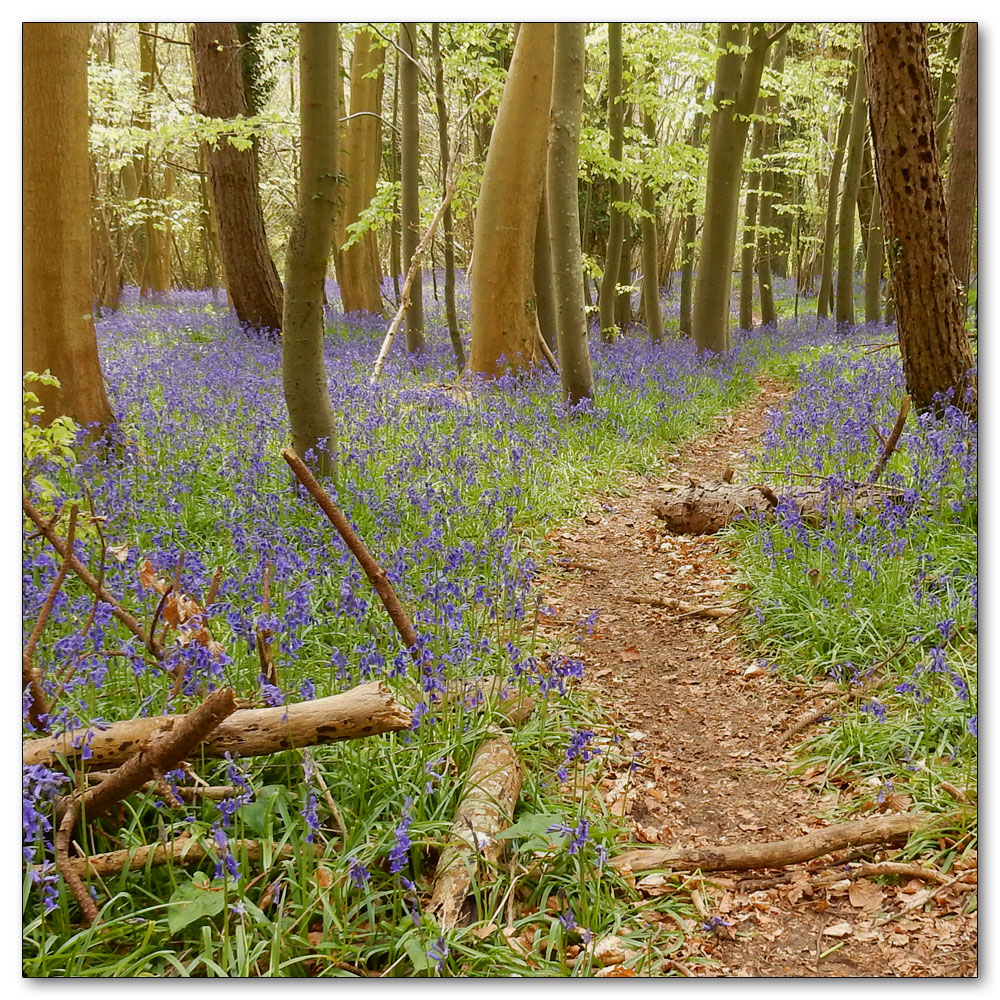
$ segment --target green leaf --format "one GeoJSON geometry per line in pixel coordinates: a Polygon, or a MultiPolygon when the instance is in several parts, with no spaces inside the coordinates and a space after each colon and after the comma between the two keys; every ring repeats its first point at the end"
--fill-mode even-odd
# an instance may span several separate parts
{"type": "Polygon", "coordinates": [[[497,835],[496,839],[509,839],[531,837],[544,837],[549,827],[563,823],[562,815],[554,813],[535,813],[521,817],[516,823],[497,835]]]}
{"type": "Polygon", "coordinates": [[[240,814],[246,824],[259,836],[265,836],[267,832],[268,820],[275,810],[279,798],[287,799],[289,795],[288,791],[284,786],[276,785],[268,785],[262,787],[258,790],[254,801],[243,807],[240,814]]]}
{"type": "Polygon", "coordinates": [[[219,914],[225,906],[225,895],[221,888],[213,889],[208,885],[189,881],[180,885],[170,898],[170,907],[168,915],[168,925],[171,932],[176,932],[204,917],[210,917],[219,914]]]}
{"type": "Polygon", "coordinates": [[[419,972],[426,971],[430,966],[426,953],[420,942],[412,932],[408,932],[402,939],[402,943],[413,965],[414,971],[419,972]]]}

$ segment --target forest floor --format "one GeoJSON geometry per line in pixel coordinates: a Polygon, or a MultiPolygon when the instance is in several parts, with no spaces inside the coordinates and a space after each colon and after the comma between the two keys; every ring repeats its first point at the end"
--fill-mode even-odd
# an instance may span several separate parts
{"type": "MultiPolygon", "coordinates": [[[[739,483],[746,453],[760,445],[767,411],[779,405],[791,390],[773,379],[761,378],[761,392],[674,457],[667,477],[632,477],[619,495],[602,497],[577,523],[554,534],[561,553],[542,581],[554,623],[576,620],[599,608],[595,630],[581,642],[589,680],[645,762],[625,802],[634,839],[679,847],[776,841],[823,828],[852,791],[828,786],[822,767],[794,774],[795,746],[777,747],[782,735],[813,704],[819,687],[784,679],[757,664],[741,639],[738,625],[630,602],[625,595],[672,598],[704,605],[717,604],[736,581],[736,569],[725,542],[714,536],[673,536],[652,510],[663,482],[718,479],[731,467],[739,483]]],[[[939,886],[914,879],[894,886],[846,876],[843,853],[779,870],[705,875],[699,892],[706,922],[718,925],[688,936],[678,958],[697,975],[745,977],[975,976],[977,968],[977,914],[963,912],[974,887],[960,882],[939,886]]]]}

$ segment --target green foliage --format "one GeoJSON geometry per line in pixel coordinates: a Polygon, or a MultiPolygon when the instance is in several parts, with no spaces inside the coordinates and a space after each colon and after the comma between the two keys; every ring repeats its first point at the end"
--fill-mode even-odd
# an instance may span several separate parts
{"type": "Polygon", "coordinates": [[[73,419],[64,415],[57,416],[46,426],[40,422],[45,409],[29,386],[40,385],[58,388],[60,381],[47,370],[42,373],[26,372],[22,380],[22,479],[25,485],[31,483],[44,503],[60,494],[48,477],[38,471],[39,467],[45,465],[67,468],[76,461],[74,446],[79,427],[73,419]]]}

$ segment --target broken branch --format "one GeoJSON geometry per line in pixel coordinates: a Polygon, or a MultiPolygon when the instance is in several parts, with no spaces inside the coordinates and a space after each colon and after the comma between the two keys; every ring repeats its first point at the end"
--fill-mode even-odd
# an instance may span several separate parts
{"type": "Polygon", "coordinates": [[[685,614],[715,619],[723,619],[739,613],[741,609],[728,606],[705,606],[695,605],[685,601],[676,599],[630,594],[623,594],[623,599],[631,603],[644,604],[681,612],[685,614]]]}

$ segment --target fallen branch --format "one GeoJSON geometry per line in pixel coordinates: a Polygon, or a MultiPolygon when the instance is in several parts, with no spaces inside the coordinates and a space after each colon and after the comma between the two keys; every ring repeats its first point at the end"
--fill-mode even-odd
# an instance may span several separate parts
{"type": "MultiPolygon", "coordinates": [[[[227,752],[244,757],[270,754],[284,749],[328,744],[332,742],[409,729],[412,724],[412,712],[397,702],[385,684],[373,681],[340,694],[284,706],[236,711],[202,744],[201,751],[206,758],[219,758],[227,752]]],[[[25,741],[22,748],[23,765],[43,764],[59,767],[59,756],[65,757],[72,764],[94,767],[118,765],[146,746],[165,721],[176,720],[179,716],[158,716],[113,723],[105,729],[78,729],[57,736],[25,741]],[[81,748],[86,738],[92,756],[85,762],[80,761],[81,748]]]]}
{"type": "Polygon", "coordinates": [[[443,931],[450,930],[459,924],[474,874],[481,864],[491,865],[497,862],[503,847],[497,836],[510,822],[521,788],[523,769],[515,749],[507,738],[502,736],[486,740],[479,748],[472,761],[467,788],[454,816],[447,845],[442,852],[438,864],[428,912],[437,918],[443,931]]]}
{"type": "Polygon", "coordinates": [[[884,443],[883,450],[869,477],[869,482],[873,483],[879,478],[897,445],[910,409],[911,399],[910,395],[904,395],[896,421],[888,439],[884,443]]]}
{"type": "Polygon", "coordinates": [[[631,603],[644,604],[681,612],[687,615],[698,616],[715,619],[723,619],[739,613],[741,609],[728,606],[701,606],[677,599],[630,594],[623,594],[623,599],[631,603]]]}
{"type": "Polygon", "coordinates": [[[840,824],[788,840],[751,845],[718,845],[701,848],[642,848],[629,851],[613,859],[611,863],[618,870],[637,872],[665,869],[677,870],[736,871],[781,867],[811,860],[834,851],[874,844],[903,842],[911,834],[933,818],[928,814],[916,813],[905,815],[880,816],[840,824]]]}
{"type": "Polygon", "coordinates": [[[852,870],[851,875],[861,877],[873,877],[896,876],[907,878],[914,878],[942,885],[949,882],[951,877],[935,869],[930,869],[917,864],[888,862],[862,863],[856,870],[852,870]]]}
{"type": "Polygon", "coordinates": [[[285,448],[281,454],[301,482],[339,533],[360,564],[408,649],[416,657],[417,634],[386,573],[374,558],[340,509],[332,500],[315,478],[307,466],[293,449],[285,448]]]}
{"type": "Polygon", "coordinates": [[[178,765],[228,716],[236,710],[235,694],[231,688],[222,688],[212,693],[202,704],[186,715],[170,719],[161,725],[149,741],[107,778],[78,797],[71,797],[57,831],[54,843],[57,867],[77,899],[88,924],[94,923],[98,916],[96,905],[76,871],[70,868],[68,851],[77,816],[84,815],[88,821],[103,815],[115,804],[178,765]]]}

